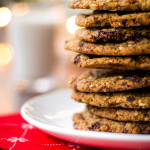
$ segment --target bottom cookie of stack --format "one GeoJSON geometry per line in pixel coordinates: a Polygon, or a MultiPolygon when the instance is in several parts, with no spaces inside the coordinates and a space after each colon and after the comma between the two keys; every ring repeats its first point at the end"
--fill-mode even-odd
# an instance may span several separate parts
{"type": "Polygon", "coordinates": [[[84,130],[94,131],[105,132],[125,133],[136,134],[149,134],[150,132],[150,122],[143,122],[135,121],[137,122],[129,121],[119,121],[103,118],[93,114],[87,109],[85,111],[80,113],[76,113],[73,117],[73,120],[75,129],[84,130]]]}

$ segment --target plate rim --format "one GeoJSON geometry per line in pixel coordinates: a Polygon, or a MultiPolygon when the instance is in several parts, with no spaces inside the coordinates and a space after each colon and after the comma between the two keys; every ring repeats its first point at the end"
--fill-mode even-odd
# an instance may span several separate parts
{"type": "Polygon", "coordinates": [[[20,111],[21,113],[21,115],[27,122],[40,129],[43,130],[50,132],[57,133],[65,135],[75,136],[79,136],[83,138],[85,138],[85,135],[88,138],[102,139],[109,140],[126,141],[134,142],[137,141],[146,142],[150,142],[150,135],[148,134],[129,134],[117,133],[101,132],[89,131],[79,130],[67,128],[67,131],[65,127],[61,127],[53,125],[48,125],[42,122],[36,120],[32,118],[25,113],[25,109],[27,105],[31,103],[34,104],[37,98],[40,100],[42,99],[42,97],[48,96],[52,94],[53,93],[64,92],[68,92],[69,90],[65,88],[66,89],[62,89],[51,92],[44,94],[35,97],[30,99],[23,104],[20,111]],[[61,130],[64,129],[66,130],[61,130]],[[93,132],[92,134],[90,133],[93,132]],[[112,138],[113,136],[113,140],[112,138]]]}

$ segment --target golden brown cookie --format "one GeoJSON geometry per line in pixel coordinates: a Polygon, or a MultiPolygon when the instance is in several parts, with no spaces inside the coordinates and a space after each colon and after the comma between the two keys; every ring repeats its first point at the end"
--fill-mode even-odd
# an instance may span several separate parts
{"type": "Polygon", "coordinates": [[[86,73],[82,74],[77,77],[74,77],[69,81],[68,86],[72,89],[83,92],[107,92],[122,91],[140,88],[146,87],[150,86],[150,71],[112,71],[94,70],[92,71],[87,71],[86,73]]]}
{"type": "Polygon", "coordinates": [[[116,107],[125,108],[142,109],[150,109],[150,89],[149,87],[147,88],[137,89],[129,91],[118,92],[102,93],[91,93],[83,92],[73,91],[71,98],[78,102],[84,103],[99,107],[116,107]]]}
{"type": "Polygon", "coordinates": [[[150,25],[150,12],[133,12],[128,13],[116,12],[102,12],[96,11],[95,13],[87,15],[85,14],[81,14],[77,15],[76,19],[76,23],[78,26],[85,27],[110,27],[108,26],[115,27],[128,27],[141,26],[145,26],[150,25]]]}
{"type": "Polygon", "coordinates": [[[78,54],[73,57],[72,62],[79,67],[86,68],[104,69],[122,70],[150,70],[150,56],[135,56],[117,57],[112,56],[114,57],[103,56],[93,55],[78,54]]]}
{"type": "Polygon", "coordinates": [[[150,109],[144,109],[146,110],[140,109],[132,109],[116,108],[104,108],[104,107],[102,108],[90,105],[88,105],[87,104],[86,109],[93,114],[98,116],[101,117],[114,120],[121,121],[150,121],[150,109]]]}
{"type": "Polygon", "coordinates": [[[89,111],[87,111],[80,113],[76,113],[73,117],[74,127],[75,129],[84,130],[92,131],[105,132],[110,132],[123,133],[140,134],[149,134],[150,132],[150,122],[130,122],[116,121],[104,118],[99,117],[90,113],[89,111]]]}
{"type": "Polygon", "coordinates": [[[150,36],[150,28],[148,27],[145,27],[141,28],[104,28],[106,29],[100,28],[84,28],[78,29],[75,33],[76,38],[80,40],[91,42],[120,42],[129,40],[133,40],[141,38],[149,38],[150,36]]]}
{"type": "Polygon", "coordinates": [[[66,41],[65,48],[65,49],[76,52],[84,54],[98,55],[113,56],[120,56],[135,55],[139,55],[150,54],[150,39],[143,38],[145,39],[141,39],[134,41],[128,41],[120,43],[93,43],[82,41],[75,39],[66,41]]]}
{"type": "Polygon", "coordinates": [[[70,0],[69,7],[75,9],[84,9],[101,10],[109,10],[126,11],[150,11],[150,0],[70,0]]]}

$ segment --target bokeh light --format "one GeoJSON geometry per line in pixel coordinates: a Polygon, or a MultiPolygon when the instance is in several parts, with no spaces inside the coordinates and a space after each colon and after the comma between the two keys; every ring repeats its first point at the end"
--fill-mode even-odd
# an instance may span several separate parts
{"type": "Polygon", "coordinates": [[[12,14],[9,8],[5,7],[1,7],[0,10],[0,27],[5,27],[3,26],[9,25],[7,24],[11,21],[12,15],[12,14]]]}
{"type": "Polygon", "coordinates": [[[29,7],[28,4],[24,3],[15,3],[12,7],[11,11],[12,9],[12,14],[15,16],[22,16],[26,15],[29,11],[29,7]]]}
{"type": "Polygon", "coordinates": [[[13,51],[11,47],[8,43],[0,43],[0,67],[2,68],[8,65],[8,63],[9,65],[12,60],[13,56],[13,51]]]}
{"type": "Polygon", "coordinates": [[[80,28],[80,27],[75,24],[75,22],[76,16],[71,16],[73,17],[68,18],[66,25],[67,30],[72,34],[74,34],[77,29],[80,28]]]}

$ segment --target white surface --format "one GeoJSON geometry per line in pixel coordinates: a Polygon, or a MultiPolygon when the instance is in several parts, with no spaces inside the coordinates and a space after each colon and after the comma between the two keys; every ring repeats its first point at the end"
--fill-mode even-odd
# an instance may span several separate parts
{"type": "Polygon", "coordinates": [[[70,99],[71,91],[66,89],[62,90],[60,90],[47,94],[31,99],[22,106],[21,113],[24,119],[35,126],[47,133],[56,137],[67,141],[81,144],[95,147],[108,148],[117,148],[128,149],[126,148],[135,149],[150,149],[150,135],[140,135],[126,134],[108,133],[98,132],[86,131],[82,131],[73,129],[72,116],[75,112],[78,112],[84,109],[84,104],[77,103],[70,99]]]}

